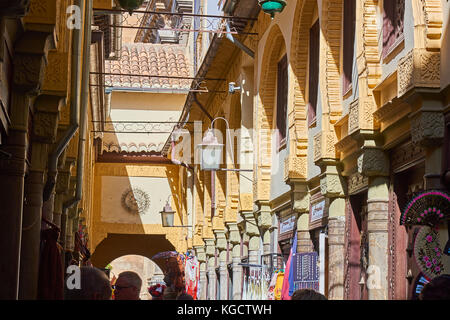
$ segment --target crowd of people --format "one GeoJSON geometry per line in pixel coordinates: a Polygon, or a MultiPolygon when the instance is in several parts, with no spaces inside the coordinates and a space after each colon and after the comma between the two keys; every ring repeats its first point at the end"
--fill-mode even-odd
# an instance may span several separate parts
{"type": "MultiPolygon", "coordinates": [[[[111,285],[110,281],[106,273],[99,269],[94,267],[80,267],[80,274],[81,278],[79,288],[65,289],[65,300],[112,300],[140,300],[140,294],[142,286],[142,280],[137,273],[131,271],[127,271],[120,273],[114,285],[111,285]]],[[[425,285],[419,296],[419,300],[450,300],[450,275],[445,274],[435,278],[432,281],[425,285]]],[[[157,284],[147,289],[154,300],[194,300],[192,296],[188,294],[183,290],[179,290],[175,285],[169,282],[167,285],[157,284]]],[[[291,300],[328,300],[325,296],[311,289],[300,289],[293,293],[291,300]]]]}

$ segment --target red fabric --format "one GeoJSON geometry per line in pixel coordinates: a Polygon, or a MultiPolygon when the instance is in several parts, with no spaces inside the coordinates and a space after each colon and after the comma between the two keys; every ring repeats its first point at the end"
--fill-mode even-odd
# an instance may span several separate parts
{"type": "Polygon", "coordinates": [[[285,275],[283,281],[281,297],[282,300],[291,300],[291,298],[289,295],[289,275],[291,262],[292,256],[292,251],[291,249],[290,254],[287,263],[286,262],[285,275]]]}
{"type": "Polygon", "coordinates": [[[61,253],[63,249],[57,242],[59,231],[55,229],[49,229],[42,231],[41,236],[42,245],[43,247],[40,261],[39,274],[38,299],[45,300],[63,300],[64,286],[64,269],[63,269],[61,253]]]}

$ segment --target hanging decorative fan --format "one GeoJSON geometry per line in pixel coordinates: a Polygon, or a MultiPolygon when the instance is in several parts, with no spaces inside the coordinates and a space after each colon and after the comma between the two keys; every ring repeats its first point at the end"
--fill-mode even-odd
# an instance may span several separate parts
{"type": "Polygon", "coordinates": [[[415,282],[413,286],[412,299],[413,300],[418,300],[420,294],[426,284],[430,282],[430,279],[427,277],[422,273],[420,273],[417,277],[415,282]]]}
{"type": "Polygon", "coordinates": [[[416,225],[423,225],[434,226],[442,222],[450,219],[450,196],[444,192],[436,190],[425,191],[414,196],[413,199],[409,202],[401,216],[400,221],[400,225],[405,225],[409,226],[416,225]]]}
{"type": "Polygon", "coordinates": [[[448,240],[448,235],[447,224],[441,224],[437,226],[432,227],[426,226],[421,227],[416,237],[414,245],[414,254],[415,260],[421,272],[429,278],[432,279],[440,275],[445,274],[450,272],[450,256],[444,254],[444,247],[448,240]]]}

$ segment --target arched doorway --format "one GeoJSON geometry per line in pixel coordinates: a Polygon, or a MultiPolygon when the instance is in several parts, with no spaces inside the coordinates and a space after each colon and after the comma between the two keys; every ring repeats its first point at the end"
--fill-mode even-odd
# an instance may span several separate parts
{"type": "MultiPolygon", "coordinates": [[[[112,261],[120,257],[128,255],[138,255],[143,256],[149,259],[159,252],[176,250],[173,244],[167,239],[165,235],[156,235],[152,234],[148,235],[142,234],[109,234],[96,248],[91,258],[92,264],[96,267],[103,269],[112,261]]],[[[162,271],[164,267],[163,261],[157,260],[155,262],[162,271]]]]}
{"type": "Polygon", "coordinates": [[[121,272],[128,271],[132,271],[138,274],[142,281],[142,285],[141,289],[140,298],[142,300],[151,300],[151,296],[148,292],[148,287],[157,283],[161,283],[164,277],[163,272],[155,262],[144,256],[138,255],[126,255],[115,259],[108,264],[107,268],[109,271],[110,281],[113,283],[119,276],[121,272]]]}

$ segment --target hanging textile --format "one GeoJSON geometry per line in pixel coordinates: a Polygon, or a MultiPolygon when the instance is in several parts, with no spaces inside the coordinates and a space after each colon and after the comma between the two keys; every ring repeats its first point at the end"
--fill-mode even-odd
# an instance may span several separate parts
{"type": "Polygon", "coordinates": [[[312,289],[319,292],[319,279],[320,275],[318,261],[318,252],[311,252],[309,253],[302,253],[296,254],[294,261],[294,268],[298,271],[294,275],[294,290],[301,289],[312,289]]]}
{"type": "Polygon", "coordinates": [[[286,266],[281,293],[281,300],[290,300],[289,291],[289,276],[292,258],[293,253],[292,252],[292,247],[291,249],[288,260],[286,266]]]}
{"type": "Polygon", "coordinates": [[[197,292],[198,294],[199,272],[199,264],[198,259],[194,256],[187,256],[186,258],[185,269],[185,277],[186,293],[192,296],[194,300],[198,300],[197,292]]]}
{"type": "Polygon", "coordinates": [[[291,266],[290,266],[288,279],[289,285],[289,296],[290,298],[295,290],[294,285],[294,275],[296,272],[297,271],[294,264],[296,253],[297,255],[297,232],[295,232],[295,234],[293,242],[291,249],[292,255],[293,257],[291,262],[291,266]]]}
{"type": "Polygon", "coordinates": [[[54,228],[41,231],[41,244],[42,250],[39,268],[38,291],[38,299],[43,300],[63,300],[64,290],[64,271],[62,263],[62,253],[63,249],[57,242],[59,235],[59,229],[54,228]]]}
{"type": "Polygon", "coordinates": [[[248,281],[248,277],[245,271],[244,272],[244,278],[243,285],[242,296],[242,300],[247,300],[247,295],[248,281]]]}
{"type": "Polygon", "coordinates": [[[277,270],[275,270],[270,281],[267,294],[267,299],[270,300],[275,300],[275,287],[277,282],[277,278],[279,271],[277,270]]]}
{"type": "Polygon", "coordinates": [[[277,275],[276,284],[274,290],[274,296],[275,300],[282,300],[281,296],[283,283],[284,281],[284,271],[280,271],[277,275]]]}

